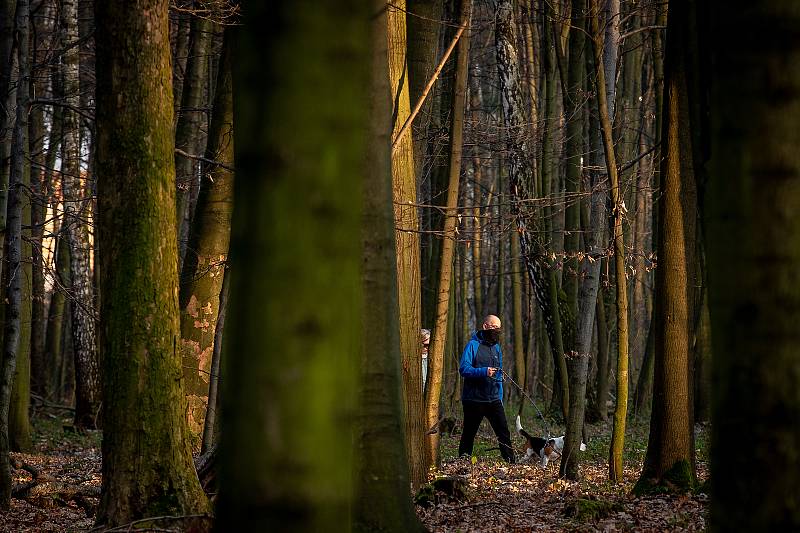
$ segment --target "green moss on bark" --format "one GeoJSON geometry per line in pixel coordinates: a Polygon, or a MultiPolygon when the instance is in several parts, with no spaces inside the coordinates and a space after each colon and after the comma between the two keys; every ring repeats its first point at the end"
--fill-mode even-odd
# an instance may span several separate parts
{"type": "Polygon", "coordinates": [[[100,347],[103,355],[105,396],[104,400],[103,489],[97,523],[112,526],[149,516],[198,514],[209,511],[208,502],[199,484],[188,445],[179,350],[177,247],[175,224],[174,154],[171,73],[169,59],[168,2],[164,0],[138,0],[124,3],[97,3],[97,152],[99,244],[101,249],[99,275],[102,298],[100,347]]]}
{"type": "Polygon", "coordinates": [[[564,508],[564,515],[573,518],[579,522],[596,521],[607,517],[614,513],[623,511],[623,507],[620,503],[601,500],[596,500],[579,498],[566,504],[564,508]]]}
{"type": "Polygon", "coordinates": [[[692,492],[696,487],[696,481],[691,464],[685,460],[680,460],[673,464],[671,468],[665,472],[661,478],[656,478],[643,474],[634,487],[632,493],[638,496],[660,494],[681,494],[692,492]]]}

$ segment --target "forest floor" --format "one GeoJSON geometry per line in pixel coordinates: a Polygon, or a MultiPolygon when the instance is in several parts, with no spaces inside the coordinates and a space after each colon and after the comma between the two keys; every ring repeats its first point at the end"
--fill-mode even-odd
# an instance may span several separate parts
{"type": "MultiPolygon", "coordinates": [[[[575,483],[558,480],[558,460],[544,469],[537,465],[508,465],[501,461],[494,436],[485,421],[479,433],[474,450],[476,462],[455,459],[460,434],[442,437],[442,466],[434,476],[457,476],[466,480],[467,494],[459,501],[442,502],[430,507],[417,506],[418,515],[427,528],[434,533],[466,532],[601,531],[700,531],[705,529],[708,499],[703,493],[681,496],[634,497],[630,493],[640,471],[647,440],[647,422],[630,421],[626,437],[624,482],[614,486],[607,481],[607,454],[611,429],[606,423],[589,427],[590,438],[581,465],[581,481],[575,483]],[[578,499],[597,501],[595,516],[572,516],[578,499]]],[[[100,432],[81,434],[69,431],[69,422],[58,417],[41,415],[34,418],[34,446],[31,453],[12,453],[14,486],[31,485],[35,474],[38,488],[12,498],[12,511],[0,517],[0,533],[37,532],[76,532],[92,530],[101,480],[100,432]]],[[[696,426],[698,480],[707,480],[707,427],[696,426]]],[[[512,438],[519,455],[523,441],[514,433],[512,438]]],[[[524,425],[533,433],[536,427],[531,419],[524,425]]]]}
{"type": "MultiPolygon", "coordinates": [[[[473,453],[477,462],[456,458],[460,434],[442,437],[442,466],[432,477],[457,476],[465,478],[468,484],[467,494],[458,501],[452,500],[426,508],[417,506],[418,515],[427,528],[434,533],[502,532],[515,533],[571,531],[582,532],[630,531],[643,532],[684,531],[705,531],[709,497],[701,492],[689,495],[636,497],[630,493],[640,473],[647,445],[648,421],[635,420],[628,422],[625,445],[623,483],[611,484],[608,480],[608,454],[611,432],[611,424],[597,424],[589,427],[590,438],[580,464],[580,482],[569,482],[558,478],[559,461],[551,462],[546,469],[536,464],[509,465],[501,460],[494,435],[485,420],[477,437],[473,453]],[[587,511],[576,517],[577,508],[587,511]]],[[[708,427],[697,425],[696,429],[697,475],[700,486],[708,478],[707,453],[708,427]]],[[[512,439],[518,458],[522,452],[523,441],[512,429],[512,439]]],[[[530,425],[523,423],[531,434],[535,434],[530,425]]]]}

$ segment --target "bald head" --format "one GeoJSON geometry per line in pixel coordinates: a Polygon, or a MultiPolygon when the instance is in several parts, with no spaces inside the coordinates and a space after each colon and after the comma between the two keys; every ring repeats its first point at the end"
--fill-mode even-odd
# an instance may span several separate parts
{"type": "Polygon", "coordinates": [[[501,322],[499,318],[494,315],[490,314],[485,317],[483,322],[482,329],[486,330],[491,329],[497,329],[501,328],[501,322]]]}

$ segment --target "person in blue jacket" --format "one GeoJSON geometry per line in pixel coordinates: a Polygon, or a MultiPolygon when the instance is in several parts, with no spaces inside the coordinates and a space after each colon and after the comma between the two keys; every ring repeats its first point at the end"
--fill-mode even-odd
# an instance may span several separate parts
{"type": "Polygon", "coordinates": [[[476,332],[466,346],[461,357],[459,371],[463,378],[462,399],[464,417],[462,434],[459,446],[459,456],[471,456],[475,436],[484,417],[488,419],[493,430],[498,438],[501,455],[509,463],[514,463],[514,453],[511,443],[509,430],[502,402],[503,393],[502,380],[502,353],[499,341],[502,323],[496,315],[488,315],[484,320],[481,329],[476,332]]]}

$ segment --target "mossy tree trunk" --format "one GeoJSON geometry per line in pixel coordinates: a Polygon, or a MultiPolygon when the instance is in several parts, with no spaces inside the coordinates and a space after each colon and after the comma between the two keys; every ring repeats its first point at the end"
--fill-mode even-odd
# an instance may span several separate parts
{"type": "MultiPolygon", "coordinates": [[[[794,67],[800,60],[800,43],[796,32],[800,24],[800,4],[790,0],[767,2],[712,2],[707,11],[715,16],[710,49],[714,55],[711,117],[715,120],[712,132],[710,186],[706,198],[710,312],[713,332],[715,387],[713,391],[710,530],[715,531],[800,531],[800,398],[798,354],[798,324],[800,320],[800,285],[797,278],[800,255],[800,143],[800,70],[794,67]],[[749,445],[754,438],[768,440],[768,445],[749,445]],[[744,438],[745,446],[730,445],[744,438]]],[[[705,35],[708,25],[702,23],[700,35],[705,35]]]]}
{"type": "MultiPolygon", "coordinates": [[[[391,18],[406,14],[385,10],[382,0],[375,0],[371,4],[375,12],[382,13],[371,22],[370,93],[366,99],[369,119],[368,140],[364,159],[363,210],[361,229],[362,268],[361,281],[364,314],[362,319],[357,412],[354,441],[357,457],[354,466],[356,487],[353,502],[353,531],[369,533],[377,531],[390,532],[424,531],[414,511],[409,494],[409,481],[405,443],[402,438],[404,421],[401,399],[401,307],[398,298],[396,239],[397,210],[392,198],[396,196],[397,183],[390,150],[390,137],[397,124],[392,124],[392,88],[396,87],[391,71],[393,49],[391,28],[397,27],[391,18]],[[387,42],[387,24],[390,29],[387,42]]],[[[411,370],[421,375],[419,364],[411,370]]]]}
{"type": "MultiPolygon", "coordinates": [[[[217,510],[218,531],[351,531],[353,482],[353,426],[358,382],[363,311],[360,298],[361,208],[367,116],[369,24],[380,18],[380,9],[358,1],[320,3],[308,0],[276,2],[245,1],[243,25],[238,30],[234,68],[237,179],[235,184],[230,257],[232,273],[223,362],[220,493],[217,510]],[[302,62],[286,50],[302,50],[302,62]],[[322,454],[318,437],[324,435],[326,450],[322,454]]],[[[401,432],[391,437],[402,442],[401,432]]]]}
{"type": "Polygon", "coordinates": [[[233,171],[234,144],[230,30],[226,32],[219,69],[205,158],[220,164],[209,163],[203,172],[195,215],[192,220],[189,241],[182,267],[179,297],[181,333],[181,355],[188,405],[188,422],[193,438],[202,433],[207,405],[215,330],[219,309],[219,298],[227,259],[230,235],[230,224],[233,205],[233,171]]]}
{"type": "MultiPolygon", "coordinates": [[[[416,487],[425,481],[427,470],[424,458],[424,429],[423,413],[424,409],[422,375],[422,349],[420,337],[420,324],[421,302],[419,222],[417,204],[417,187],[413,136],[407,131],[399,141],[391,157],[391,167],[396,235],[395,239],[400,338],[400,353],[402,373],[402,390],[405,415],[405,432],[407,453],[412,485],[416,487]]],[[[389,6],[386,20],[388,40],[388,71],[393,107],[391,111],[393,140],[410,115],[405,1],[401,0],[389,6]]]]}
{"type": "Polygon", "coordinates": [[[100,526],[116,526],[147,516],[203,514],[209,510],[208,502],[200,486],[189,449],[179,344],[177,249],[175,221],[173,110],[168,32],[168,2],[164,0],[140,0],[123,3],[96,2],[97,84],[97,152],[99,244],[102,250],[99,264],[102,322],[100,331],[104,386],[103,423],[103,486],[97,521],[100,526]]]}
{"type": "Polygon", "coordinates": [[[665,64],[665,92],[663,116],[661,179],[660,186],[658,252],[659,264],[656,272],[654,317],[655,337],[653,397],[648,445],[642,472],[636,487],[638,493],[656,489],[682,491],[690,489],[694,482],[694,456],[692,388],[691,374],[695,323],[695,294],[698,283],[695,264],[697,201],[695,169],[698,162],[694,160],[691,129],[702,127],[692,120],[690,109],[693,100],[690,87],[692,60],[690,45],[694,28],[690,14],[693,4],[692,0],[672,0],[669,9],[665,64]]]}

